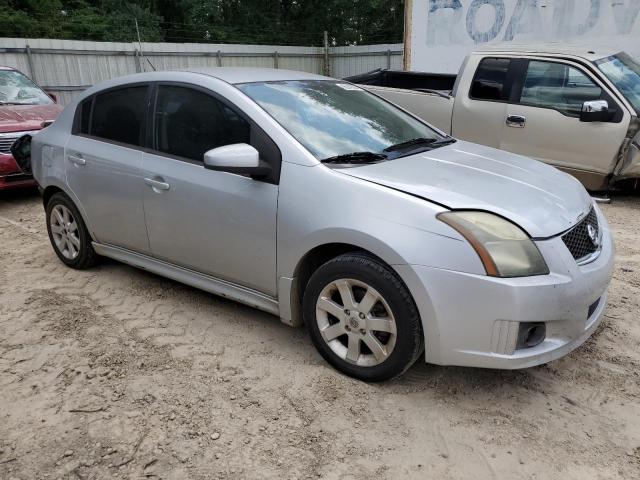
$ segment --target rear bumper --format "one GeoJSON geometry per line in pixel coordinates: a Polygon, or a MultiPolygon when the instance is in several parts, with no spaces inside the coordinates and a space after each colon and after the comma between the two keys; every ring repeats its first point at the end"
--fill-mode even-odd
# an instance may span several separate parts
{"type": "Polygon", "coordinates": [[[560,238],[537,242],[551,270],[550,275],[508,279],[503,279],[421,266],[397,267],[413,294],[421,314],[425,335],[426,361],[435,364],[507,369],[525,368],[549,362],[565,355],[586,341],[599,325],[606,307],[607,289],[612,275],[614,256],[613,242],[606,222],[600,214],[600,224],[604,227],[602,251],[597,259],[586,265],[578,266],[560,238]],[[516,349],[517,333],[522,322],[544,322],[547,336],[539,345],[527,348],[516,349]]]}

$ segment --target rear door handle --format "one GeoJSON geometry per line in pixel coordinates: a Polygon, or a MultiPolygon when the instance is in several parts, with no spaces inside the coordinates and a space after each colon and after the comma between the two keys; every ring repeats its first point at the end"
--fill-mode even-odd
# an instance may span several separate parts
{"type": "Polygon", "coordinates": [[[162,179],[144,178],[144,180],[145,184],[151,187],[155,190],[169,190],[171,186],[162,179]]]}
{"type": "Polygon", "coordinates": [[[86,164],[86,160],[81,157],[82,156],[76,155],[68,155],[68,157],[69,161],[79,166],[83,166],[86,164]]]}
{"type": "Polygon", "coordinates": [[[521,115],[508,115],[506,119],[506,125],[511,127],[518,128],[524,128],[526,124],[526,117],[521,115]]]}

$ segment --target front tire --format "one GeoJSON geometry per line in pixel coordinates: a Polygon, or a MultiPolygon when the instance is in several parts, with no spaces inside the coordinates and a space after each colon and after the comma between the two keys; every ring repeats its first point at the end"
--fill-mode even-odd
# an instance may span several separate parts
{"type": "Polygon", "coordinates": [[[95,265],[97,256],[91,244],[91,237],[77,208],[68,196],[60,192],[53,195],[49,200],[46,207],[46,222],[48,234],[53,248],[59,259],[66,265],[75,269],[86,269],[95,265]]]}
{"type": "Polygon", "coordinates": [[[304,292],[303,303],[304,319],[313,343],[325,360],[340,371],[350,376],[367,381],[383,381],[402,374],[415,362],[424,349],[424,340],[419,314],[409,291],[397,274],[389,267],[372,256],[361,253],[351,253],[338,256],[318,268],[311,277],[304,292]]]}

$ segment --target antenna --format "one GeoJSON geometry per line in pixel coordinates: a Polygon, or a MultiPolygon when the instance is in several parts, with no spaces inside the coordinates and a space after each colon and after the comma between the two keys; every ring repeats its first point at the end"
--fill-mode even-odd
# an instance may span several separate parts
{"type": "Polygon", "coordinates": [[[148,58],[143,55],[143,51],[142,46],[140,33],[137,18],[134,17],[135,25],[138,39],[140,56],[146,60],[148,62],[151,67],[153,71],[157,71],[155,67],[148,58]]]}

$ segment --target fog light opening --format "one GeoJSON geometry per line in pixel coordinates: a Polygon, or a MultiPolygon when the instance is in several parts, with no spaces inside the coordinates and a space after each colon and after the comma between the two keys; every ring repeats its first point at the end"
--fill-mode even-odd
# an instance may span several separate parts
{"type": "Polygon", "coordinates": [[[521,323],[519,327],[517,349],[531,348],[536,346],[543,342],[546,336],[546,328],[545,324],[540,322],[541,323],[521,323]]]}

